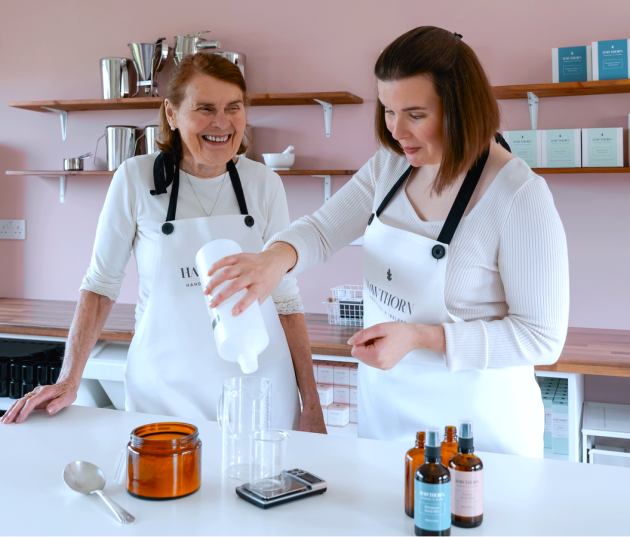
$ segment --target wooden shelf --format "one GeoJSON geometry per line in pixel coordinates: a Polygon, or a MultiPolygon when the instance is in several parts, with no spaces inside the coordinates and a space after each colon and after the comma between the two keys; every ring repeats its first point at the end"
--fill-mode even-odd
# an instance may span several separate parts
{"type": "MultiPolygon", "coordinates": [[[[49,100],[43,101],[10,102],[9,107],[41,112],[48,112],[43,107],[69,112],[101,110],[126,110],[149,109],[159,109],[164,99],[159,97],[140,97],[136,98],[110,99],[49,100]]],[[[278,106],[301,105],[320,105],[314,100],[317,99],[332,104],[363,104],[363,99],[349,92],[319,92],[317,93],[289,93],[267,94],[253,94],[249,95],[252,106],[278,106]]]]}
{"type": "Polygon", "coordinates": [[[498,86],[493,87],[495,96],[498,100],[519,99],[527,99],[527,92],[531,92],[540,98],[545,97],[558,97],[580,95],[596,95],[607,94],[630,93],[630,80],[625,79],[623,80],[614,80],[560,83],[553,83],[522,85],[498,86]]]}
{"type": "MultiPolygon", "coordinates": [[[[30,170],[26,171],[6,171],[6,175],[21,176],[49,176],[53,177],[68,176],[112,176],[116,172],[104,170],[70,171],[52,170],[30,170]]],[[[296,176],[303,176],[324,175],[333,176],[353,175],[358,172],[354,170],[275,170],[279,175],[296,176]]]]}
{"type": "Polygon", "coordinates": [[[587,167],[585,168],[531,168],[535,173],[540,175],[557,174],[608,174],[615,173],[617,174],[630,173],[630,167],[603,167],[599,168],[595,167],[587,167]]]}

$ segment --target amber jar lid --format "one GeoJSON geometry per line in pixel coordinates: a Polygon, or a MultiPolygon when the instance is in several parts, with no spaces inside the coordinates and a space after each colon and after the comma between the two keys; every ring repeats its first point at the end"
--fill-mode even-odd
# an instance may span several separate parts
{"type": "Polygon", "coordinates": [[[199,441],[199,433],[196,426],[184,423],[172,422],[163,422],[144,425],[136,428],[131,432],[130,443],[131,447],[145,450],[166,451],[170,452],[191,447],[199,441]]]}

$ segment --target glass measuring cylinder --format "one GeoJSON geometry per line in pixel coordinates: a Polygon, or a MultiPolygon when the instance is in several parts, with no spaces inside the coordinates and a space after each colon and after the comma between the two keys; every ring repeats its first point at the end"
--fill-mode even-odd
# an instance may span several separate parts
{"type": "Polygon", "coordinates": [[[250,436],[251,448],[249,479],[249,486],[251,490],[263,493],[284,490],[286,485],[286,470],[285,465],[286,447],[289,434],[281,430],[268,429],[251,432],[250,436]]]}

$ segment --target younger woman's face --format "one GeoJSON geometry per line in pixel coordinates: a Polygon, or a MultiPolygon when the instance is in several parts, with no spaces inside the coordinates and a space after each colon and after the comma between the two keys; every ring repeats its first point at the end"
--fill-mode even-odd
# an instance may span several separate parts
{"type": "Polygon", "coordinates": [[[443,150],[443,139],[442,135],[443,121],[443,112],[440,99],[435,90],[434,84],[430,76],[424,75],[419,75],[414,77],[393,81],[378,81],[378,97],[385,110],[386,127],[405,152],[408,162],[415,167],[426,165],[441,164],[443,150]]]}

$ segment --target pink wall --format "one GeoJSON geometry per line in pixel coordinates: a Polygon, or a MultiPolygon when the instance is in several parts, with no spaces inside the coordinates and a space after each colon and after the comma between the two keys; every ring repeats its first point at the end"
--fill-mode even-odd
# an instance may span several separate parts
{"type": "MultiPolygon", "coordinates": [[[[0,241],[0,296],[76,300],[78,287],[89,263],[96,224],[109,182],[107,178],[69,179],[66,205],[58,204],[58,182],[37,177],[20,178],[4,177],[5,169],[59,169],[63,158],[91,151],[106,124],[153,124],[156,111],[70,113],[68,139],[62,143],[57,116],[8,108],[7,101],[100,97],[98,59],[107,56],[130,56],[126,44],[131,41],[150,41],[207,28],[229,48],[247,54],[247,79],[251,92],[350,91],[364,98],[365,105],[335,107],[331,137],[326,139],[323,130],[323,113],[319,107],[283,107],[253,108],[250,112],[257,153],[283,150],[289,144],[296,146],[298,168],[358,168],[376,151],[371,125],[376,86],[371,71],[380,50],[400,34],[418,25],[431,24],[458,31],[477,52],[494,85],[551,82],[550,49],[555,46],[572,46],[598,40],[629,37],[630,4],[624,0],[610,0],[600,15],[595,9],[601,2],[569,1],[516,3],[484,0],[440,2],[358,0],[302,2],[284,0],[248,1],[189,0],[179,3],[161,0],[131,2],[118,0],[99,3],[24,0],[3,5],[0,24],[0,218],[26,218],[27,241],[0,241]]],[[[628,269],[630,262],[630,210],[630,179],[622,175],[553,175],[547,178],[567,232],[570,254],[572,326],[630,329],[628,269]]],[[[627,127],[630,95],[541,99],[539,128],[586,127],[627,127]]],[[[346,247],[328,264],[299,277],[306,310],[321,313],[330,287],[343,283],[361,283],[360,247],[346,247]]],[[[284,178],[292,219],[314,212],[323,202],[322,179],[284,178]]],[[[505,129],[530,129],[526,101],[501,101],[505,129]]],[[[137,275],[133,259],[128,268],[120,302],[134,302],[137,296],[137,275]]],[[[337,190],[348,178],[333,181],[333,191],[337,190]]]]}

